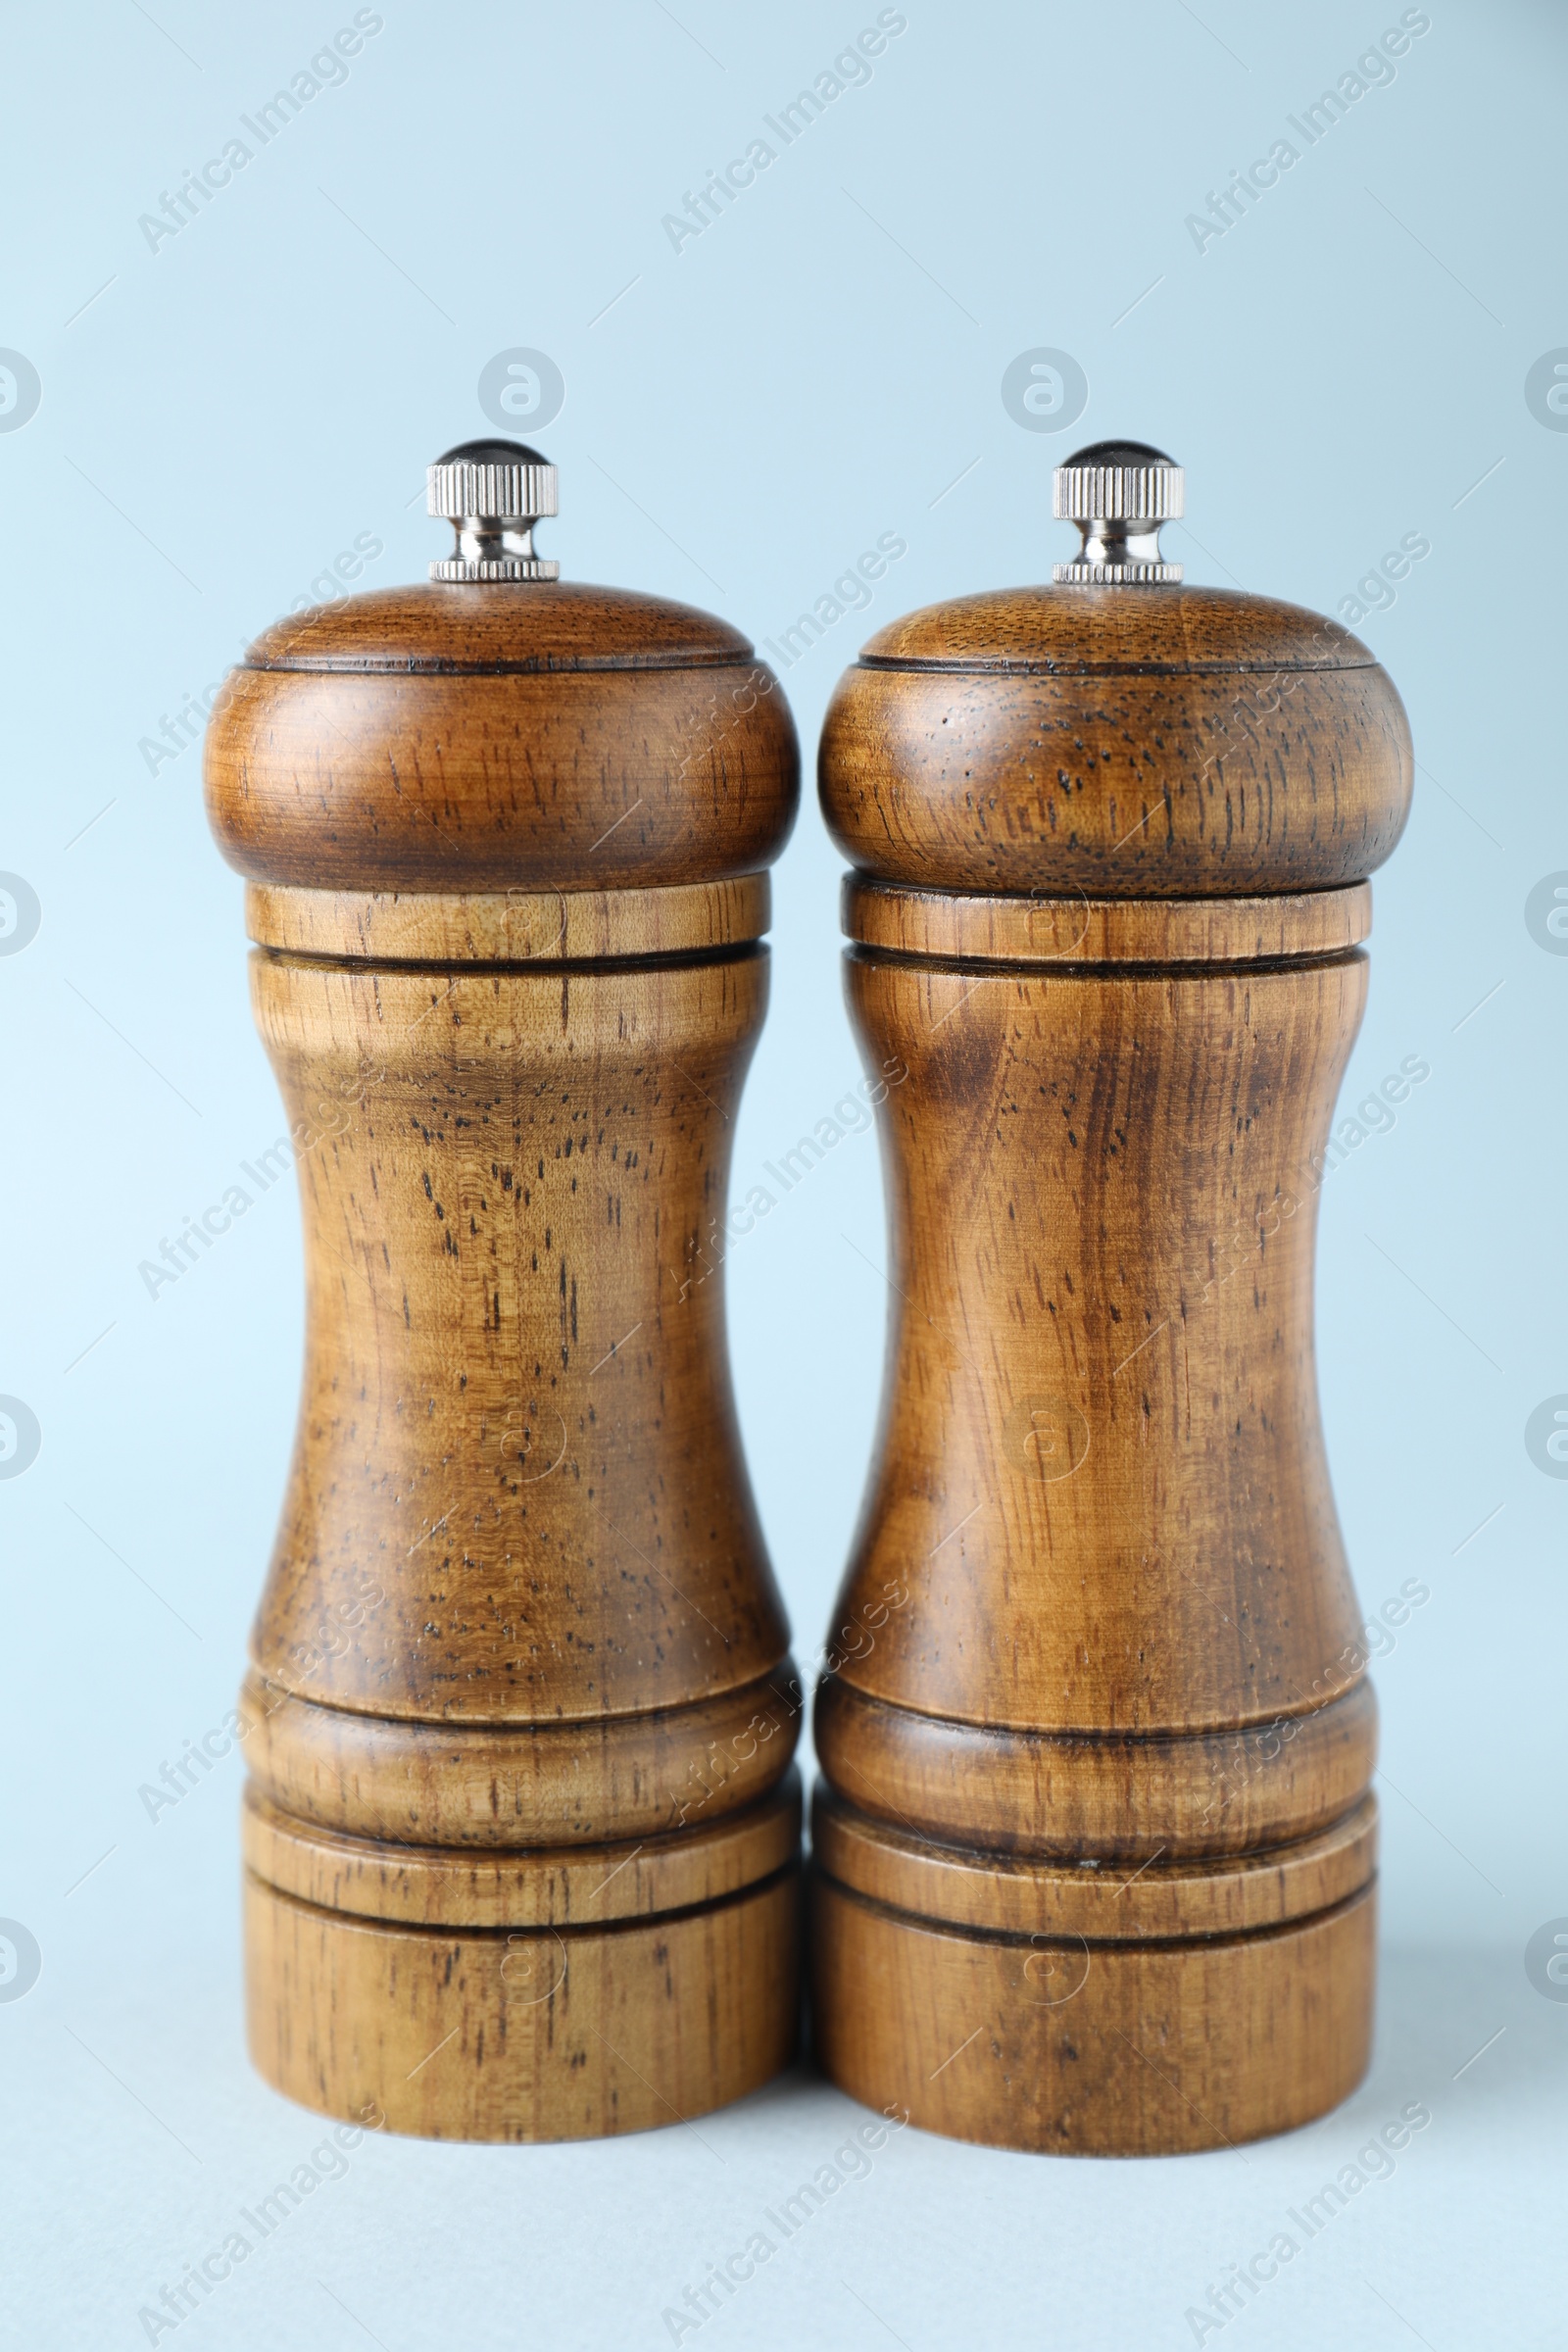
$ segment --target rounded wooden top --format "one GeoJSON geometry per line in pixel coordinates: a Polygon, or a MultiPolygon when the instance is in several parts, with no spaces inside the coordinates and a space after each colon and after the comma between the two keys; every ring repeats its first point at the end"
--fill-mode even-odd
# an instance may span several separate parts
{"type": "Polygon", "coordinates": [[[1065,676],[1136,670],[1169,674],[1202,674],[1262,669],[1376,668],[1371,651],[1340,623],[1291,604],[1243,593],[1197,586],[1110,587],[1064,585],[985,592],[917,610],[891,622],[867,642],[858,659],[868,666],[1041,670],[1065,676]]]}
{"type": "Polygon", "coordinates": [[[747,662],[754,650],[742,633],[702,610],[633,591],[570,581],[515,583],[407,584],[285,615],[256,639],[245,655],[245,666],[258,669],[463,674],[700,667],[747,662]]]}
{"type": "Polygon", "coordinates": [[[799,751],[790,710],[775,676],[729,624],[680,603],[572,581],[412,585],[346,600],[281,620],[262,635],[226,682],[209,724],[205,760],[208,811],[224,858],[255,883],[341,892],[609,891],[722,881],[765,868],[787,840],[799,800],[799,751]]]}
{"type": "Polygon", "coordinates": [[[819,791],[830,833],[858,870],[879,881],[927,890],[977,892],[1081,891],[1110,899],[1249,896],[1332,890],[1365,879],[1394,849],[1408,813],[1413,768],[1406,715],[1393,684],[1365,646],[1336,622],[1281,602],[1207,587],[1063,585],[980,594],[911,613],[882,629],[840,682],[823,724],[819,791]]]}

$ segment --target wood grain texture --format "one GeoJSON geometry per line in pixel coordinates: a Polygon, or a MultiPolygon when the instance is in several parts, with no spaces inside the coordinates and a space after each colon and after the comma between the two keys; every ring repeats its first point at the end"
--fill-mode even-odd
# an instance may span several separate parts
{"type": "Polygon", "coordinates": [[[643,887],[653,873],[681,884],[749,873],[775,857],[793,812],[796,747],[786,706],[762,665],[735,673],[685,668],[647,672],[436,676],[236,671],[207,741],[208,810],[225,858],[253,879],[335,890],[465,892],[514,884],[564,889],[643,887]],[[732,724],[731,697],[767,725],[732,724]]]}
{"type": "Polygon", "coordinates": [[[1364,879],[1395,848],[1408,812],[1414,765],[1403,708],[1388,676],[1348,633],[1297,610],[1211,590],[1065,588],[1017,590],[932,610],[884,631],[840,682],[826,715],[819,753],[820,797],[830,832],[857,870],[912,888],[1008,892],[1078,889],[1107,896],[1191,897],[1330,890],[1364,879]]]}
{"type": "Polygon", "coordinates": [[[418,1929],[307,1905],[248,1872],[245,1886],[248,2031],[254,2064],[285,2095],[322,2113],[436,2139],[524,2142],[612,2135],[687,2122],[759,2087],[789,2063],[797,2044],[799,2005],[800,1872],[796,1865],[723,1902],[606,1929],[418,1929]]]}
{"type": "Polygon", "coordinates": [[[822,736],[820,792],[830,827],[858,869],[845,884],[849,1001],[867,1065],[908,1071],[878,1106],[890,1227],[888,1358],[876,1457],[834,1621],[857,1622],[895,1578],[908,1598],[820,1684],[814,1729],[823,1773],[812,1944],[816,2034],[827,2070],[848,2090],[944,2132],[1020,2148],[1150,2153],[1224,2144],[1307,2120],[1352,2088],[1370,2047],[1376,1712],[1323,1449],[1312,1347],[1313,1238],[1330,1118],[1366,999],[1367,876],[1399,835],[1412,770],[1403,711],[1388,678],[1346,631],[1290,608],[1206,590],[1067,588],[972,598],[893,623],[839,685],[822,736]]]}
{"type": "Polygon", "coordinates": [[[850,1003],[869,1068],[899,1054],[910,1075],[882,1104],[895,1312],[881,1450],[840,1605],[852,1617],[892,1575],[919,1573],[920,1591],[841,1679],[865,1694],[993,1730],[1174,1734],[1260,1723],[1321,1705],[1360,1678],[1347,1660],[1360,1626],[1329,1486],[1316,1395],[1310,1322],[1317,1190],[1330,1114],[1365,1000],[1364,957],[1195,972],[962,971],[854,951],[848,968],[850,1003]]]}
{"type": "MultiPolygon", "coordinates": [[[[935,1838],[975,1842],[990,1852],[1079,1857],[1134,1865],[1157,1851],[1169,1857],[1231,1856],[1309,1835],[1346,1815],[1367,1788],[1376,1756],[1377,1708],[1365,1677],[1335,1699],[1249,1726],[1181,1733],[1116,1735],[1026,1732],[959,1722],[867,1696],[839,1672],[818,1685],[812,1725],[818,1757],[830,1780],[863,1811],[896,1826],[917,1822],[935,1838]]],[[[948,1592],[933,1577],[920,1596],[927,1620],[943,1608],[948,1592]]],[[[1114,1583],[1115,1563],[1101,1562],[1099,1582],[1114,1583]]]]}
{"type": "Polygon", "coordinates": [[[546,1722],[481,1723],[392,1718],[306,1700],[252,1671],[243,1687],[239,1711],[252,1784],[299,1822],[371,1838],[492,1850],[654,1837],[696,1821],[702,1827],[765,1795],[785,1771],[799,1736],[802,1700],[798,1680],[783,1671],[707,1699],[649,1711],[546,1722]]]}
{"type": "Polygon", "coordinates": [[[252,669],[444,676],[541,675],[723,667],[748,662],[754,649],[743,634],[721,618],[679,602],[621,588],[563,579],[529,584],[476,582],[401,584],[282,616],[256,639],[246,651],[245,666],[252,669]]]}
{"type": "Polygon", "coordinates": [[[1132,673],[1191,676],[1376,668],[1372,652],[1339,621],[1279,600],[1207,586],[1162,586],[1154,591],[1074,584],[991,590],[915,610],[889,622],[863,647],[858,661],[867,667],[976,669],[1080,678],[1132,673]]]}
{"type": "Polygon", "coordinates": [[[1371,888],[1365,881],[1330,892],[1241,898],[1158,900],[1092,899],[1085,893],[1015,898],[995,894],[906,890],[849,875],[842,891],[842,926],[849,939],[893,954],[960,962],[1150,963],[1227,963],[1341,954],[1363,943],[1371,929],[1371,888]]]}
{"type": "Polygon", "coordinates": [[[650,2128],[738,2097],[789,2061],[797,2032],[800,1793],[790,1767],[803,1702],[738,1442],[716,1254],[739,1094],[766,1004],[766,873],[794,818],[799,761],[785,701],[737,631],[685,608],[610,591],[536,584],[390,591],[278,624],[231,678],[207,739],[208,803],[222,849],[247,876],[254,1009],[284,1097],[287,1133],[241,1170],[252,1200],[295,1164],[305,1230],[308,1342],[296,1447],[239,1719],[250,1768],[246,1909],[251,2048],[270,2082],[313,2107],[433,2136],[524,2140],[650,2128]]]}
{"type": "Polygon", "coordinates": [[[849,2093],[884,2113],[895,2104],[919,2128],[955,2137],[1044,2153],[1098,2155],[1171,2154],[1229,2146],[1298,2127],[1350,2095],[1370,2061],[1376,1896],[1367,1885],[1336,1909],[1261,1934],[1102,1943],[967,1934],[890,1911],[819,1875],[813,1883],[809,1931],[816,2049],[830,2077],[849,2093]]]}
{"type": "Polygon", "coordinates": [[[894,1911],[992,1933],[1101,1943],[1244,1933],[1315,1916],[1362,1890],[1375,1870],[1378,1830],[1376,1801],[1368,1795],[1325,1830],[1265,1851],[1188,1861],[1166,1854],[1111,1867],[1107,1856],[1062,1860],[938,1842],[866,1816],[819,1782],[812,1806],[812,1847],[817,1867],[835,1883],[894,1911]]]}
{"type": "Polygon", "coordinates": [[[771,919],[770,877],[760,873],[728,881],[643,889],[357,894],[249,884],[246,893],[246,928],[256,944],[301,956],[444,966],[465,962],[563,963],[692,956],[751,943],[765,934],[771,919]]]}
{"type": "Polygon", "coordinates": [[[226,680],[206,736],[205,774],[209,818],[224,856],[253,881],[346,893],[485,893],[513,886],[585,893],[717,881],[765,868],[784,845],[798,805],[799,754],[792,717],[776,679],[738,633],[685,608],[564,583],[398,589],[278,623],[226,680]]]}
{"type": "Polygon", "coordinates": [[[664,1836],[585,1845],[492,1846],[480,1851],[455,1851],[452,1844],[424,1845],[320,1828],[270,1802],[251,1782],[243,1827],[245,1862],[255,1875],[291,1896],[325,1909],[401,1924],[494,1929],[594,1927],[632,1918],[651,1918],[727,1899],[794,1865],[800,1848],[801,1805],[800,1776],[792,1770],[759,1803],[687,1833],[683,1825],[664,1836]]]}
{"type": "Polygon", "coordinates": [[[546,1721],[643,1712],[748,1686],[782,1663],[787,1636],[739,1447],[719,1281],[696,1281],[701,1251],[725,1210],[732,1120],[765,1003],[766,958],[754,949],[727,960],[548,972],[474,966],[444,974],[252,956],[254,1007],[290,1114],[304,1212],[309,1319],[299,1437],[254,1654],[264,1675],[329,1705],[439,1721],[546,1721]]]}

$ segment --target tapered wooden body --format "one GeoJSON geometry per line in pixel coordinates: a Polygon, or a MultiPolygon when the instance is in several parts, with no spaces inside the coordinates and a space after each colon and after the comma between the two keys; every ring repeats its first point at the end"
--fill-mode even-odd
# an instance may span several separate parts
{"type": "Polygon", "coordinates": [[[845,886],[849,1000],[869,1067],[900,1055],[909,1076],[879,1107],[889,1205],[891,1334],[878,1451],[839,1614],[852,1627],[895,1576],[910,1593],[868,1642],[844,1645],[816,1702],[815,2032],[827,2068],[846,2088],[948,2133],[1027,2148],[1134,2153],[1219,2145],[1297,2123],[1342,2098],[1365,2068],[1372,1985],[1375,1712],[1321,1436],[1311,1342],[1315,1200],[1332,1109],[1365,1001],[1369,868],[1398,837],[1411,775],[1402,710],[1367,651],[1333,625],[1264,601],[1171,587],[1030,590],[935,609],[885,630],[841,685],[824,731],[820,788],[830,826],[860,867],[845,886]]]}
{"type": "Polygon", "coordinates": [[[394,591],[281,625],[253,647],[208,738],[209,804],[224,850],[249,876],[253,1006],[283,1093],[304,1215],[308,1317],[300,1430],[245,1689],[247,1952],[252,2051],[270,2082],[315,2108],[437,2136],[530,2140],[634,2130],[706,2110],[765,2081],[794,2049],[798,1957],[798,1689],[739,1444],[710,1234],[723,1215],[733,1119],[766,1003],[767,876],[796,805],[796,744],[781,693],[734,632],[683,607],[530,580],[394,591]]]}

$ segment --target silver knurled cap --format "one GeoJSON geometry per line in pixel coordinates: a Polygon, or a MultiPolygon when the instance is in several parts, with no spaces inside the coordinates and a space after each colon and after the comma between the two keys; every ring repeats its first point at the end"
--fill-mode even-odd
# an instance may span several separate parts
{"type": "Polygon", "coordinates": [[[1168,463],[1135,465],[1086,465],[1075,461],[1056,468],[1054,480],[1054,514],[1059,519],[1162,520],[1180,518],[1184,512],[1184,468],[1168,463]]]}
{"type": "Polygon", "coordinates": [[[458,534],[456,555],[429,564],[430,578],[441,581],[556,580],[560,563],[534,555],[531,532],[536,521],[559,514],[559,475],[556,466],[526,445],[498,440],[465,443],[448,451],[427,468],[427,512],[454,522],[458,534]]]}
{"type": "Polygon", "coordinates": [[[559,514],[558,467],[534,456],[524,457],[520,451],[517,459],[504,462],[443,459],[427,467],[427,512],[432,515],[456,520],[466,517],[493,519],[526,517],[534,520],[559,514]]]}
{"type": "Polygon", "coordinates": [[[1184,514],[1185,471],[1162,452],[1137,442],[1102,442],[1083,449],[1054,473],[1054,516],[1078,523],[1083,544],[1076,560],[1053,566],[1054,582],[1137,585],[1181,582],[1183,566],[1163,560],[1158,545],[1159,524],[1184,514]]]}

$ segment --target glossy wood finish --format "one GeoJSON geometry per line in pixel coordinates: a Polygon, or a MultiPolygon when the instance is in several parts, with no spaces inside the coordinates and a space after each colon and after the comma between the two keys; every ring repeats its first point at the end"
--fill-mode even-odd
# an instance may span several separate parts
{"type": "Polygon", "coordinates": [[[659,1838],[553,1847],[499,1845],[469,1851],[336,1832],[308,1823],[273,1804],[252,1785],[245,1803],[244,1839],[246,1866],[268,1885],[319,1908],[407,1925],[508,1929],[533,1926],[599,1927],[612,1920],[655,1918],[726,1899],[793,1868],[798,1858],[801,1821],[800,1780],[793,1768],[760,1801],[686,1835],[682,1823],[659,1838]]]}
{"type": "Polygon", "coordinates": [[[1051,1858],[935,1842],[862,1814],[819,1782],[812,1809],[812,1851],[825,1876],[892,1911],[1007,1935],[1104,1943],[1202,1935],[1233,1935],[1313,1917],[1362,1890],[1375,1869],[1378,1831],[1376,1802],[1367,1795],[1324,1830],[1259,1855],[1241,1851],[1222,1862],[1182,1860],[1167,1853],[1155,1861],[1107,1867],[1105,1858],[1051,1858]]]}
{"type": "Polygon", "coordinates": [[[818,2053],[834,2082],[873,2108],[897,2098],[915,2126],[954,2137],[1046,2153],[1096,2155],[1170,2154],[1226,2147],[1293,2128],[1350,2095],[1370,2060],[1376,1897],[1369,1884],[1338,1907],[1269,1933],[1103,1943],[971,1935],[891,1912],[819,1876],[812,1892],[814,2025],[818,2053]]]}
{"type": "Polygon", "coordinates": [[[870,1653],[841,1670],[865,1694],[996,1730],[1152,1735],[1227,1728],[1320,1706],[1358,1678],[1343,1661],[1360,1623],[1340,1542],[1319,1423],[1309,1325],[1316,1198],[1314,1172],[1365,997],[1363,957],[1204,970],[969,971],[853,953],[848,992],[869,1067],[902,1054],[910,1076],[881,1106],[893,1233],[888,1274],[901,1305],[881,1454],[842,1602],[845,1614],[913,1562],[942,1605],[896,1612],[870,1653]],[[1291,1605],[1275,1599],[1288,1566],[1291,1605]]]}
{"type": "Polygon", "coordinates": [[[1365,882],[1331,892],[1230,899],[1126,900],[1034,893],[1026,900],[968,893],[906,890],[849,876],[842,892],[842,923],[848,938],[867,948],[959,963],[1227,963],[1343,953],[1362,943],[1371,929],[1371,889],[1365,882]]]}
{"type": "Polygon", "coordinates": [[[514,889],[488,893],[338,893],[250,884],[246,893],[246,930],[259,945],[297,955],[442,966],[472,961],[551,964],[700,955],[756,941],[765,934],[772,914],[769,876],[757,874],[730,881],[636,890],[578,891],[514,889]]]}
{"type": "Polygon", "coordinates": [[[316,1137],[299,1154],[310,1308],[301,1424],[279,1543],[255,1641],[258,1667],[335,1706],[440,1721],[600,1720],[739,1689],[780,1664],[787,1639],[738,1445],[719,1285],[689,1282],[710,1219],[723,1214],[733,1118],[765,1002],[765,957],[754,948],[731,959],[549,971],[466,966],[447,974],[252,956],[254,1006],[296,1134],[316,1137]],[[382,1600],[353,1600],[365,1574],[383,1590],[382,1600]]]}
{"type": "Polygon", "coordinates": [[[797,2039],[799,1911],[794,1868],[716,1903],[609,1929],[419,1930],[304,1904],[249,1873],[245,1892],[250,2044],[255,2063],[273,2085],[312,2109],[357,2121],[378,2108],[389,2130],[441,2139],[529,2141],[602,2136],[682,2123],[758,2088],[789,2063],[797,2039]]]}
{"type": "Polygon", "coordinates": [[[525,584],[473,582],[403,584],[281,616],[256,639],[245,655],[245,671],[450,677],[599,675],[613,692],[639,673],[674,669],[713,670],[751,662],[754,649],[740,630],[706,611],[646,593],[568,579],[525,584]]]}
{"type": "Polygon", "coordinates": [[[892,623],[844,678],[825,718],[820,754],[824,813],[837,844],[862,873],[914,888],[1027,893],[1032,887],[1142,898],[1335,890],[1365,877],[1393,851],[1407,814],[1414,768],[1402,705],[1367,649],[1338,625],[1293,608],[1214,590],[1172,589],[1164,599],[1117,588],[1066,587],[971,598],[892,623]]]}
{"type": "MultiPolygon", "coordinates": [[[[1363,1677],[1338,1697],[1248,1727],[1125,1735],[1021,1732],[933,1715],[868,1696],[840,1672],[819,1685],[813,1722],[817,1755],[830,1780],[866,1813],[897,1827],[917,1823],[939,1839],[973,1840],[990,1852],[1078,1858],[1132,1866],[1157,1850],[1166,1858],[1230,1857],[1308,1835],[1342,1817],[1365,1791],[1375,1762],[1377,1713],[1371,1686],[1363,1677]]],[[[985,1575],[988,1555],[975,1549],[963,1566],[929,1581],[928,1603],[945,1609],[956,1586],[985,1575]]],[[[1352,1640],[1334,1655],[1341,1675],[1358,1652],[1352,1640]]],[[[1101,1566],[1096,1584],[1112,1584],[1115,1567],[1101,1566]]]]}
{"type": "Polygon", "coordinates": [[[251,2044],[261,2070],[291,2096],[344,2117],[376,2100],[394,2131],[516,2141],[648,2128],[740,2096],[788,2061],[797,2026],[799,1793],[790,1772],[802,1698],[738,1442],[719,1281],[707,1280],[743,1080],[766,1005],[766,873],[794,815],[797,752],[784,697],[734,630],[684,608],[602,590],[530,584],[394,591],[278,625],[229,683],[208,738],[208,800],[224,853],[247,873],[254,1009],[286,1103],[287,1135],[256,1181],[296,1163],[305,1231],[308,1343],[296,1447],[241,1708],[251,1783],[246,1905],[251,2044]]]}
{"type": "MultiPolygon", "coordinates": [[[[1263,678],[1278,672],[1329,672],[1377,666],[1369,649],[1339,621],[1279,600],[1196,584],[1154,595],[1122,587],[1076,585],[985,591],[913,611],[890,621],[861,649],[858,668],[900,672],[928,668],[1014,675],[1035,673],[1065,678],[1147,676],[1195,677],[1235,674],[1263,678]]],[[[841,684],[851,693],[852,670],[841,684]]],[[[285,620],[279,632],[299,625],[285,620]]]]}
{"type": "Polygon", "coordinates": [[[792,824],[798,797],[798,752],[792,719],[778,683],[736,632],[681,606],[561,582],[401,589],[281,623],[266,634],[226,683],[207,734],[208,811],[223,855],[253,881],[346,893],[490,893],[510,886],[585,893],[707,882],[752,873],[772,861],[792,824]]]}
{"type": "Polygon", "coordinates": [[[696,1820],[704,1826],[765,1795],[784,1771],[799,1735],[802,1696],[793,1677],[780,1672],[704,1701],[636,1713],[538,1722],[468,1722],[370,1715],[304,1698],[251,1672],[239,1705],[252,1785],[301,1823],[377,1839],[435,1843],[449,1849],[493,1849],[655,1837],[696,1820]]]}
{"type": "Polygon", "coordinates": [[[910,1601],[820,1686],[814,1727],[822,1769],[813,1948],[815,2034],[829,2073],[855,2094],[956,2135],[1032,2149],[1144,2153],[1221,2145],[1320,2114],[1360,2078],[1370,2040],[1376,1714],[1321,1442],[1311,1333],[1316,1195],[1334,1102],[1364,1006],[1370,872],[1405,821],[1411,765],[1402,710],[1387,677],[1347,632],[1289,608],[1207,590],[1056,588],[971,599],[892,624],[842,682],[825,723],[819,776],[829,827],[860,868],[845,885],[849,1002],[869,1068],[901,1055],[909,1078],[878,1107],[889,1206],[892,1322],[878,1451],[837,1615],[848,1621],[895,1575],[910,1601]]]}

